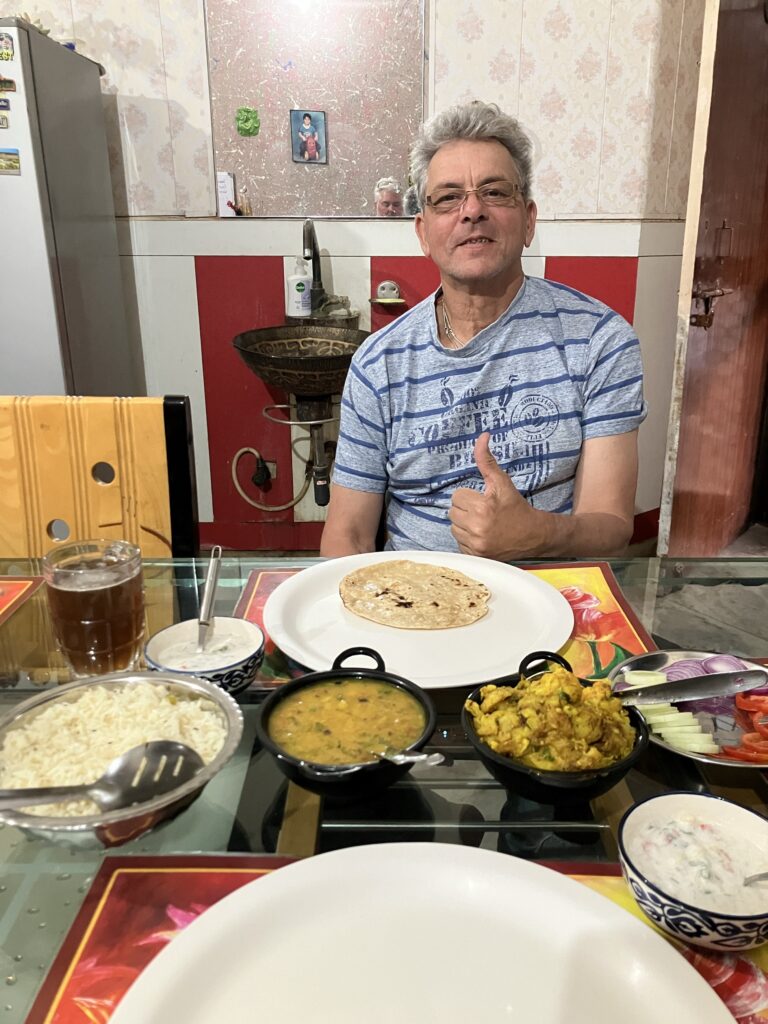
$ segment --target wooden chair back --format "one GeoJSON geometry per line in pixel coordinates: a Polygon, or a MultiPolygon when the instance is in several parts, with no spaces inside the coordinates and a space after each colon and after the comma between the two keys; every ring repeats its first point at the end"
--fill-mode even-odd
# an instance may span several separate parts
{"type": "Polygon", "coordinates": [[[187,396],[144,397],[0,396],[0,557],[40,558],[60,541],[95,538],[122,538],[139,546],[145,558],[195,555],[198,548],[198,522],[189,403],[187,396]]]}

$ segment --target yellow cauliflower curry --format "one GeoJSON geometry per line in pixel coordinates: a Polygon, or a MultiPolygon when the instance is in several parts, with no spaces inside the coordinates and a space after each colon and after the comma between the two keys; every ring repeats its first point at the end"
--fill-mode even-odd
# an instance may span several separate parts
{"type": "Polygon", "coordinates": [[[480,703],[468,699],[465,706],[473,718],[476,735],[495,752],[539,770],[576,771],[599,769],[612,765],[629,755],[634,746],[636,734],[619,699],[611,695],[610,684],[603,679],[584,687],[573,674],[557,666],[532,680],[523,679],[515,686],[486,685],[480,689],[480,703]]]}
{"type": "Polygon", "coordinates": [[[420,738],[426,724],[426,714],[420,702],[404,689],[380,680],[362,678],[342,680],[327,680],[298,690],[280,702],[270,716],[267,729],[270,737],[288,753],[303,760],[329,765],[362,763],[377,760],[377,753],[402,751],[420,738]]]}

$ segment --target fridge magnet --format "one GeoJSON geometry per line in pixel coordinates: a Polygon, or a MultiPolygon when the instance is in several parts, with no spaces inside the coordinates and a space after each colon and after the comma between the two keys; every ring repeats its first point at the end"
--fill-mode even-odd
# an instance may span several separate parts
{"type": "Polygon", "coordinates": [[[235,121],[237,130],[239,135],[245,137],[254,137],[258,135],[260,128],[260,121],[257,109],[249,107],[241,107],[236,110],[235,121]]]}
{"type": "Polygon", "coordinates": [[[294,162],[305,163],[324,164],[328,162],[327,155],[326,132],[326,117],[324,111],[290,110],[290,120],[292,151],[292,158],[294,162]]]}
{"type": "Polygon", "coordinates": [[[0,175],[20,175],[20,158],[18,149],[0,148],[0,175]]]}
{"type": "Polygon", "coordinates": [[[0,93],[7,92],[16,92],[16,85],[15,80],[1,76],[0,77],[0,93]]]}
{"type": "Polygon", "coordinates": [[[0,97],[0,111],[10,111],[11,107],[10,106],[10,100],[7,98],[0,97]]]}
{"type": "Polygon", "coordinates": [[[7,116],[8,115],[0,114],[0,129],[7,129],[9,126],[9,120],[7,116]]]}
{"type": "Polygon", "coordinates": [[[12,36],[6,32],[0,32],[0,61],[9,61],[13,60],[14,54],[14,41],[12,36]]]}

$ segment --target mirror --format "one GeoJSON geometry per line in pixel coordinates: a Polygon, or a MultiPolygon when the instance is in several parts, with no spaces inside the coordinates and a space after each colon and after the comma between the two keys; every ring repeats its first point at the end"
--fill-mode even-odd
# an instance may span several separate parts
{"type": "Polygon", "coordinates": [[[235,204],[255,217],[342,217],[400,215],[392,188],[382,188],[378,214],[374,202],[374,190],[380,179],[394,178],[403,195],[408,185],[408,149],[424,115],[424,0],[255,0],[250,4],[233,4],[228,0],[207,0],[207,15],[215,171],[234,174],[235,204]]]}

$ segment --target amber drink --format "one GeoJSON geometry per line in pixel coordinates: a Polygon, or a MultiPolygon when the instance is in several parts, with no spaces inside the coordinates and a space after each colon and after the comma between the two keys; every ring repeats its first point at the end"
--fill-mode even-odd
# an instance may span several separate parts
{"type": "Polygon", "coordinates": [[[85,676],[134,668],[140,655],[144,631],[144,604],[140,549],[124,541],[97,540],[71,543],[55,548],[43,560],[50,615],[59,646],[76,676],[85,676]]]}

